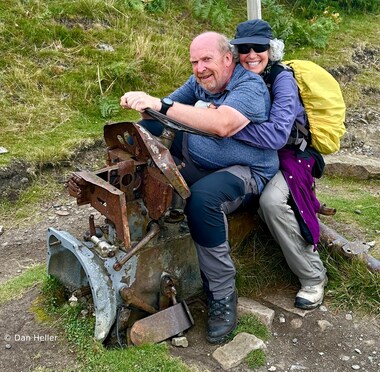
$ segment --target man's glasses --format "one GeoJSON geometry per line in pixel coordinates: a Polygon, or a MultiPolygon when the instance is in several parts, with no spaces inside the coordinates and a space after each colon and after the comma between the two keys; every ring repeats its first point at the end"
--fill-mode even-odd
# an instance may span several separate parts
{"type": "Polygon", "coordinates": [[[239,44],[237,45],[238,53],[241,54],[246,54],[250,53],[250,51],[252,48],[254,52],[257,53],[261,53],[268,50],[270,46],[269,44],[239,44]]]}

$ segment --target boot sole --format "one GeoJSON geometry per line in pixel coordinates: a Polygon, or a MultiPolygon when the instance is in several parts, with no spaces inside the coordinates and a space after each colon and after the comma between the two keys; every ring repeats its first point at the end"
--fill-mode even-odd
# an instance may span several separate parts
{"type": "Polygon", "coordinates": [[[294,306],[300,309],[307,310],[309,310],[314,309],[318,307],[323,303],[323,298],[322,300],[317,302],[318,303],[313,303],[309,305],[305,304],[298,304],[296,299],[295,304],[294,306]]]}
{"type": "Polygon", "coordinates": [[[236,322],[233,328],[226,334],[218,337],[214,337],[206,336],[206,339],[209,343],[214,344],[220,344],[228,340],[228,339],[232,333],[236,328],[237,326],[237,322],[236,322]]]}

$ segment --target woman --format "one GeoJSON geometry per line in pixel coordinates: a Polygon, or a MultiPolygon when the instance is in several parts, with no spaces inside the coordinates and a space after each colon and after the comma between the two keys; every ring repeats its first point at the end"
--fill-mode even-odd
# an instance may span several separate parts
{"type": "Polygon", "coordinates": [[[316,249],[319,238],[319,226],[316,214],[321,206],[313,192],[313,178],[318,172],[318,166],[324,164],[321,155],[307,144],[309,139],[295,136],[298,127],[304,128],[307,123],[306,113],[300,100],[297,86],[291,70],[279,65],[284,53],[284,43],[280,40],[274,39],[270,25],[262,20],[249,20],[237,26],[235,39],[230,42],[237,47],[240,62],[243,67],[262,76],[269,86],[272,99],[272,105],[268,122],[248,126],[233,137],[259,147],[279,150],[280,170],[267,184],[260,199],[259,214],[266,223],[275,240],[280,246],[290,268],[299,279],[301,287],[295,298],[295,306],[304,309],[311,309],[321,305],[324,295],[324,288],[327,283],[326,271],[316,249]],[[296,137],[296,141],[290,139],[296,137]]]}

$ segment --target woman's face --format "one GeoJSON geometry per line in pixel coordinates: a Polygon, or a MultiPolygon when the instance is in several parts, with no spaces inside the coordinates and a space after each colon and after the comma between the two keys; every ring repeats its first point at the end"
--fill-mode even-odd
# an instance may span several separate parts
{"type": "Polygon", "coordinates": [[[258,74],[262,73],[266,67],[269,61],[269,55],[268,50],[261,51],[263,46],[259,47],[254,44],[241,44],[243,45],[238,45],[239,57],[241,65],[248,70],[249,70],[258,74]]]}

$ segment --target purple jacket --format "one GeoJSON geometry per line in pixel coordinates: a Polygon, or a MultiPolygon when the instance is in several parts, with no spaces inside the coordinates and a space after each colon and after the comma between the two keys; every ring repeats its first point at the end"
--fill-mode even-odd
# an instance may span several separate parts
{"type": "Polygon", "coordinates": [[[280,168],[287,183],[292,197],[295,203],[292,207],[296,207],[295,214],[300,226],[301,232],[306,241],[314,245],[315,251],[319,240],[320,232],[319,223],[316,214],[320,208],[320,204],[313,191],[313,186],[314,180],[312,174],[312,169],[315,162],[313,156],[307,156],[307,149],[302,157],[296,150],[284,148],[279,151],[280,168]]]}

